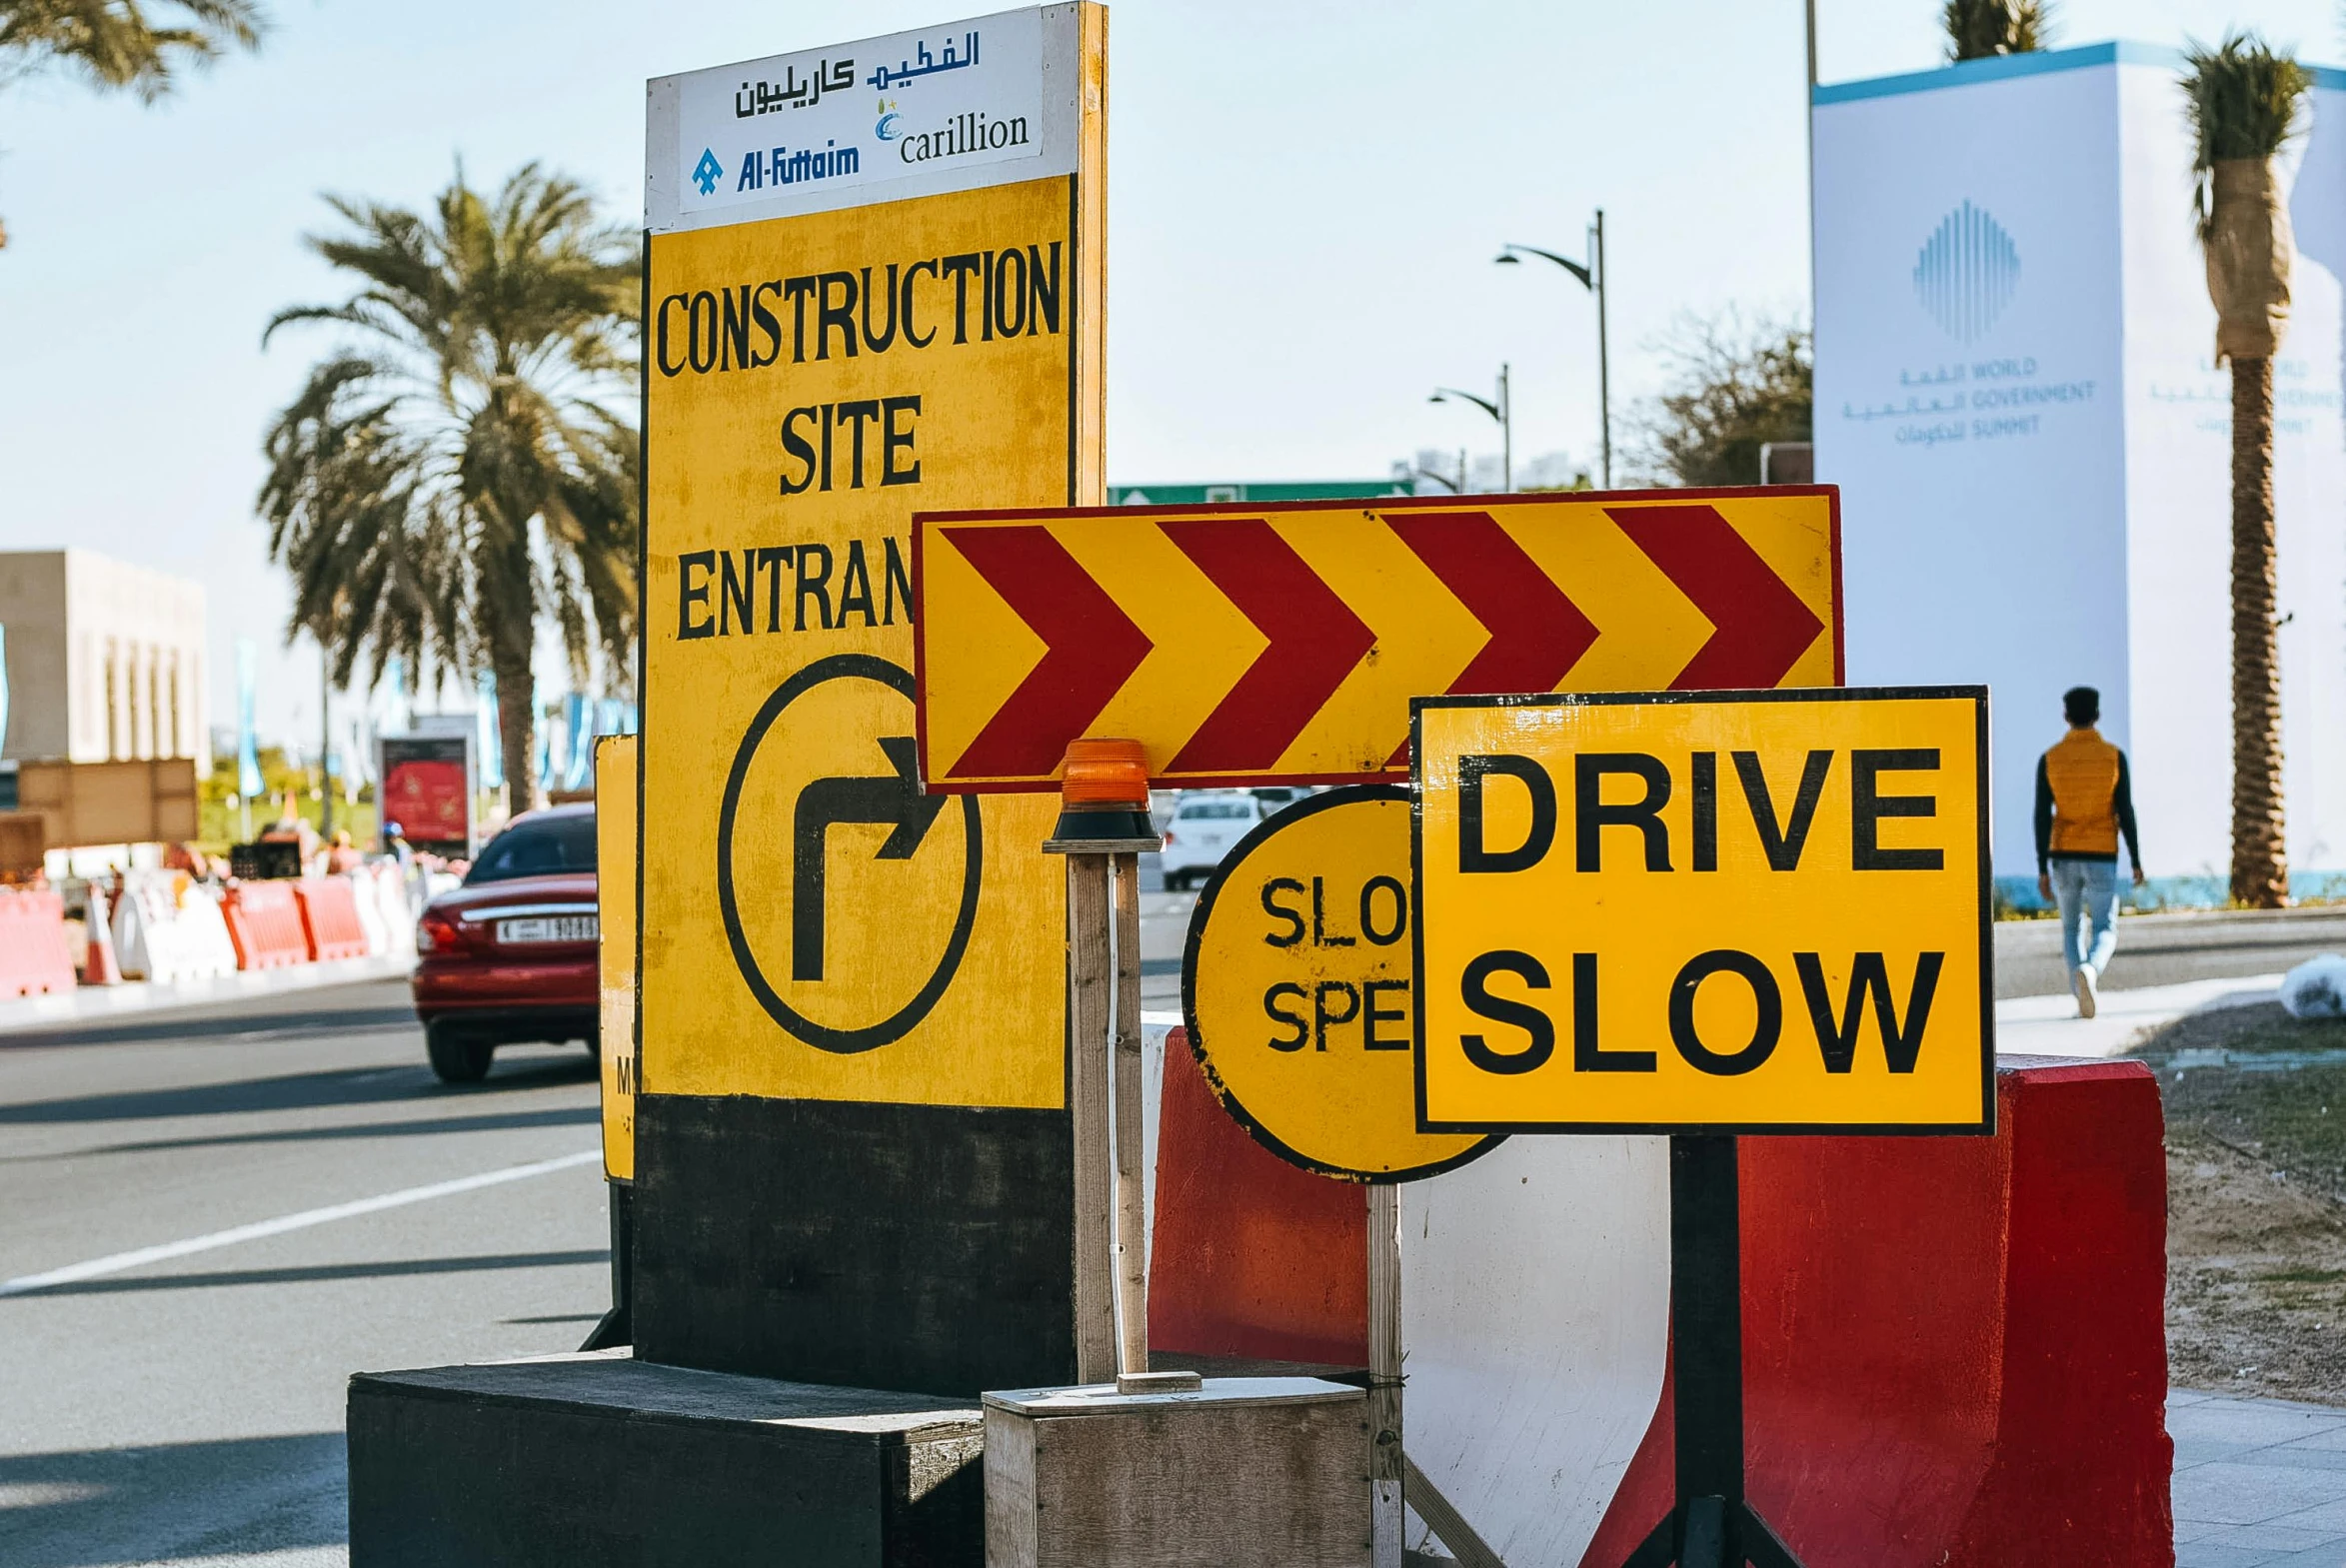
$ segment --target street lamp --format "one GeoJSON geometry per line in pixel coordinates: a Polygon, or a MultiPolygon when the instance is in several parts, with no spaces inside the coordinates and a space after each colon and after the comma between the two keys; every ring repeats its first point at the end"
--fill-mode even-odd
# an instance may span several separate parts
{"type": "Polygon", "coordinates": [[[1597,208],[1588,232],[1590,262],[1586,266],[1540,248],[1508,243],[1493,261],[1503,265],[1519,265],[1522,253],[1539,257],[1562,267],[1594,295],[1597,312],[1600,397],[1600,431],[1603,484],[1609,490],[1612,484],[1609,424],[1609,371],[1607,351],[1606,290],[1603,211],[1597,208]]]}
{"type": "MultiPolygon", "coordinates": [[[[1508,389],[1510,368],[1503,362],[1496,382],[1496,402],[1456,389],[1437,387],[1427,401],[1438,404],[1455,399],[1464,401],[1482,410],[1500,426],[1502,435],[1502,492],[1511,494],[1511,406],[1508,389]]],[[[1463,463],[1461,463],[1461,481],[1463,477],[1463,463]]]]}

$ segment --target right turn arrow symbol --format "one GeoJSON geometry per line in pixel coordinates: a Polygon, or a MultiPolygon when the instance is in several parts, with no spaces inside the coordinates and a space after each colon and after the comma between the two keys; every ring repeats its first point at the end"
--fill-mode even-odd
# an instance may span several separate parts
{"type": "Polygon", "coordinates": [[[920,788],[915,741],[910,737],[881,737],[877,743],[895,771],[889,775],[826,778],[811,782],[800,791],[794,811],[793,906],[793,980],[821,981],[825,974],[827,830],[836,823],[886,824],[893,828],[874,858],[885,860],[909,859],[917,851],[947,800],[944,795],[925,795],[920,788]]]}

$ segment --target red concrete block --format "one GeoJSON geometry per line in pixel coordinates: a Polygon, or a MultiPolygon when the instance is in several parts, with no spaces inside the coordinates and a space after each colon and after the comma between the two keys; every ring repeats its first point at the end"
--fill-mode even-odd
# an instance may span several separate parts
{"type": "Polygon", "coordinates": [[[1181,1028],[1168,1036],[1160,1113],[1157,1196],[1151,1259],[1150,1336],[1151,1345],[1174,1352],[1358,1366],[1366,1361],[1365,1195],[1361,1187],[1306,1172],[1284,1162],[1255,1143],[1215,1100],[1181,1028]]]}
{"type": "MultiPolygon", "coordinates": [[[[1747,1487],[1752,1500],[1809,1568],[2153,1568],[2173,1563],[2163,1315],[2166,1180],[2156,1079],[2137,1061],[2022,1067],[1999,1073],[1996,1138],[1747,1138],[1741,1144],[1747,1487]]],[[[1615,1568],[1670,1505],[1672,1423],[1667,1379],[1652,1423],[1583,1560],[1583,1568],[1615,1568]]]]}

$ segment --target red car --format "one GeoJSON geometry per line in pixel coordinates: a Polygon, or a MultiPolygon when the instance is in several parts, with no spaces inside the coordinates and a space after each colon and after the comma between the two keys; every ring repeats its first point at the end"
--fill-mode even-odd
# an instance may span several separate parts
{"type": "Polygon", "coordinates": [[[461,887],[436,897],[418,919],[419,962],[411,980],[415,1007],[425,1027],[430,1063],[439,1078],[450,1083],[478,1081],[487,1073],[498,1044],[524,1041],[598,1043],[599,996],[596,819],[592,804],[574,804],[517,815],[477,856],[461,887]]]}

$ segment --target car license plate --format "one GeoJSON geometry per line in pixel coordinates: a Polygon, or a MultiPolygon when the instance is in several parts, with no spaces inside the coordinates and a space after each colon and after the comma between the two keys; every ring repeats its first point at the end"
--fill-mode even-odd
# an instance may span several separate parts
{"type": "Polygon", "coordinates": [[[500,944],[516,944],[595,941],[599,939],[599,917],[595,915],[512,918],[497,921],[497,939],[500,944]]]}

